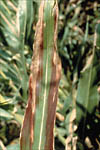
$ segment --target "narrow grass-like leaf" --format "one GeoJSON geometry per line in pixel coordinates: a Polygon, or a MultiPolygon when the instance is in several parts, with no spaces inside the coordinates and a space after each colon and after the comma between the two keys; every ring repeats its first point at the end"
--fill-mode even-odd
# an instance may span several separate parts
{"type": "Polygon", "coordinates": [[[29,37],[30,33],[33,20],[33,5],[32,7],[33,3],[32,5],[33,1],[31,0],[30,1],[28,0],[27,3],[27,28],[26,26],[27,32],[27,39],[29,37]],[[31,16],[31,17],[30,18],[30,16],[31,16]]]}
{"type": "Polygon", "coordinates": [[[99,22],[96,26],[96,41],[95,46],[99,48],[100,50],[100,19],[99,22]]]}
{"type": "Polygon", "coordinates": [[[22,69],[20,71],[21,75],[23,75],[21,82],[22,87],[23,91],[23,99],[26,100],[27,98],[27,89],[28,87],[27,82],[28,78],[26,68],[26,66],[24,54],[24,47],[25,37],[26,29],[27,15],[27,1],[25,1],[19,0],[18,7],[17,19],[18,27],[17,25],[18,29],[17,27],[18,31],[18,35],[20,42],[19,48],[20,50],[20,55],[22,62],[22,69]]]}
{"type": "Polygon", "coordinates": [[[16,2],[18,8],[16,8],[13,2],[9,1],[1,1],[0,4],[0,20],[1,18],[0,27],[3,34],[6,39],[6,41],[11,48],[13,49],[12,54],[13,56],[16,52],[17,53],[20,55],[21,64],[17,63],[17,65],[20,71],[20,77],[22,77],[20,81],[21,81],[21,84],[23,92],[23,99],[26,100],[27,98],[27,94],[28,82],[25,81],[28,81],[28,77],[26,69],[26,63],[24,53],[25,38],[26,34],[26,27],[27,29],[27,36],[29,36],[31,28],[32,22],[32,17],[31,17],[33,10],[32,0],[28,1],[26,1],[18,0],[17,3],[16,2]],[[6,7],[9,5],[10,5],[10,7],[6,7]],[[30,8],[32,9],[29,9],[30,8]]]}
{"type": "Polygon", "coordinates": [[[17,47],[18,48],[19,45],[18,34],[15,21],[11,16],[11,11],[9,10],[4,2],[5,1],[0,1],[0,22],[1,20],[0,25],[1,25],[3,26],[0,26],[1,30],[2,30],[3,34],[6,38],[6,40],[9,46],[13,48],[15,51],[17,47]]]}
{"type": "Polygon", "coordinates": [[[88,113],[91,114],[97,105],[99,100],[99,98],[97,90],[97,85],[95,80],[97,75],[95,63],[95,49],[96,51],[95,43],[96,37],[94,37],[94,45],[93,52],[91,56],[88,60],[86,64],[86,65],[81,73],[81,76],[79,80],[78,89],[77,98],[76,105],[77,105],[76,109],[77,113],[76,120],[78,123],[82,118],[83,117],[84,117],[86,121],[86,118],[88,113]]]}
{"type": "Polygon", "coordinates": [[[20,144],[21,150],[53,150],[54,146],[54,142],[53,131],[55,119],[56,108],[58,88],[61,72],[61,65],[56,51],[57,49],[56,45],[57,35],[57,24],[58,12],[57,1],[51,0],[53,1],[46,1],[42,0],[39,11],[39,19],[36,28],[35,38],[34,49],[34,53],[31,68],[31,72],[29,84],[29,91],[30,91],[29,95],[28,104],[27,106],[22,129],[21,133],[20,144]]]}

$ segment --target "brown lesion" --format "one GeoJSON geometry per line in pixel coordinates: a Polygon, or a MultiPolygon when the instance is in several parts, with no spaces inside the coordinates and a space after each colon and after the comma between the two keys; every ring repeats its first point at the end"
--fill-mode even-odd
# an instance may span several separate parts
{"type": "Polygon", "coordinates": [[[42,2],[42,3],[39,10],[39,20],[36,27],[35,42],[33,43],[35,43],[33,47],[34,51],[32,62],[32,66],[31,69],[32,67],[31,71],[33,76],[33,80],[36,80],[36,87],[35,91],[36,99],[35,98],[36,104],[35,102],[36,106],[39,102],[39,95],[41,88],[41,83],[43,76],[43,32],[44,24],[43,17],[44,5],[43,3],[45,2],[42,2]]]}
{"type": "Polygon", "coordinates": [[[53,134],[54,125],[55,121],[56,109],[58,94],[58,88],[61,75],[61,62],[57,53],[57,48],[56,44],[57,38],[57,29],[58,13],[58,7],[56,3],[54,10],[54,37],[54,46],[52,54],[52,73],[51,77],[50,88],[48,98],[48,110],[47,114],[46,129],[46,137],[45,150],[53,150],[54,139],[53,134]]]}
{"type": "Polygon", "coordinates": [[[33,106],[32,103],[32,75],[30,75],[29,82],[29,96],[28,103],[26,108],[25,117],[24,115],[24,120],[21,132],[20,139],[20,149],[22,150],[26,150],[25,147],[27,147],[29,145],[30,146],[30,150],[31,150],[31,146],[33,141],[33,134],[31,133],[33,133],[32,129],[31,125],[32,127],[33,121],[32,106],[33,106]]]}
{"type": "Polygon", "coordinates": [[[46,140],[45,149],[53,150],[53,141],[54,139],[53,134],[53,130],[55,121],[56,109],[58,94],[58,90],[59,82],[61,75],[61,66],[60,59],[59,61],[57,54],[56,56],[56,60],[57,58],[56,65],[52,60],[52,71],[51,80],[49,93],[48,98],[48,110],[47,115],[46,130],[46,140]]]}
{"type": "Polygon", "coordinates": [[[30,67],[31,73],[29,79],[29,94],[28,103],[27,105],[25,114],[22,128],[20,138],[20,146],[21,150],[26,150],[27,146],[28,146],[28,150],[30,150],[32,149],[32,145],[34,141],[34,132],[35,116],[36,104],[38,103],[38,99],[40,83],[42,79],[43,71],[43,25],[44,27],[43,18],[43,11],[44,7],[43,2],[39,10],[39,14],[42,14],[40,15],[39,16],[39,20],[36,26],[36,30],[35,37],[34,45],[33,47],[34,51],[33,55],[31,69],[30,67]]]}

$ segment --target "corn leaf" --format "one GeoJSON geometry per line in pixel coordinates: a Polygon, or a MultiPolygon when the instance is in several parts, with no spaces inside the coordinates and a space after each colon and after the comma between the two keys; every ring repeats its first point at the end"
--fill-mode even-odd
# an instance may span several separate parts
{"type": "Polygon", "coordinates": [[[34,53],[32,61],[31,69],[31,73],[29,83],[29,91],[30,91],[29,95],[28,104],[27,106],[21,133],[20,142],[20,149],[23,150],[53,150],[54,146],[53,129],[54,128],[55,116],[58,91],[58,86],[60,78],[61,70],[61,65],[58,56],[56,52],[57,48],[56,49],[57,31],[57,24],[58,12],[57,1],[51,0],[53,1],[45,1],[43,0],[40,5],[39,14],[39,19],[36,28],[35,38],[34,49],[34,53]]]}

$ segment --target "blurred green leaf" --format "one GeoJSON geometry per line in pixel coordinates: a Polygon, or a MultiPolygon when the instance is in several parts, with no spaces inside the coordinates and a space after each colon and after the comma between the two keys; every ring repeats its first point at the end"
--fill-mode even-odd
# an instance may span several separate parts
{"type": "Polygon", "coordinates": [[[12,144],[8,146],[7,145],[7,150],[20,150],[20,145],[18,144],[12,144]]]}
{"type": "Polygon", "coordinates": [[[13,113],[14,118],[20,123],[21,126],[23,122],[23,115],[15,113],[14,115],[13,113]]]}
{"type": "Polygon", "coordinates": [[[32,25],[34,17],[33,19],[34,14],[33,9],[33,8],[32,4],[33,6],[32,0],[29,1],[29,0],[27,2],[27,28],[26,26],[27,32],[27,39],[28,39],[31,32],[32,25]],[[30,18],[30,16],[31,16],[31,17],[30,18]]]}
{"type": "Polygon", "coordinates": [[[0,109],[0,118],[5,118],[6,120],[11,119],[14,117],[9,113],[3,109],[1,107],[0,109]]]}
{"type": "Polygon", "coordinates": [[[86,118],[87,113],[90,113],[90,115],[98,104],[99,100],[99,98],[97,90],[97,85],[95,83],[95,79],[97,75],[96,73],[96,69],[94,67],[93,69],[91,65],[90,67],[81,74],[81,77],[79,81],[78,88],[77,99],[76,104],[76,108],[77,112],[76,121],[79,122],[82,117],[85,117],[86,118]]]}
{"type": "MultiPolygon", "coordinates": [[[[99,96],[97,90],[97,84],[96,80],[97,74],[97,59],[96,54],[95,39],[97,42],[97,39],[94,34],[94,45],[93,49],[92,54],[88,59],[86,63],[85,67],[84,67],[79,80],[77,96],[76,105],[76,122],[79,122],[82,118],[83,117],[84,117],[86,121],[87,114],[91,114],[94,110],[97,105],[98,105],[99,101],[99,96]]],[[[97,28],[96,31],[97,33],[97,28]]]]}
{"type": "Polygon", "coordinates": [[[99,22],[96,26],[96,46],[100,48],[100,24],[99,22]]]}

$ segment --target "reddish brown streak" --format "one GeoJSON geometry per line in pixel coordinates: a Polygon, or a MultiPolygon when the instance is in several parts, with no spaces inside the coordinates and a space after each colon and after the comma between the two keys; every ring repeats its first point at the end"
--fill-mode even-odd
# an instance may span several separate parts
{"type": "Polygon", "coordinates": [[[32,107],[32,75],[30,75],[29,83],[29,87],[30,91],[29,89],[29,95],[28,104],[26,109],[25,116],[23,117],[27,118],[27,120],[25,119],[23,123],[23,126],[21,132],[21,136],[20,140],[21,150],[23,150],[23,146],[22,148],[23,144],[24,143],[24,147],[28,146],[26,144],[25,146],[26,142],[26,135],[28,135],[27,138],[28,142],[30,146],[30,150],[32,149],[33,136],[32,133],[33,133],[32,129],[31,125],[32,127],[33,122],[32,107]]]}
{"type": "Polygon", "coordinates": [[[48,110],[47,115],[46,130],[46,137],[45,150],[53,150],[53,146],[54,140],[53,132],[55,119],[56,109],[58,94],[58,88],[59,82],[61,75],[61,63],[56,51],[57,49],[56,43],[57,35],[57,29],[58,13],[58,7],[56,3],[54,10],[54,47],[52,55],[53,55],[52,58],[52,73],[51,78],[50,89],[48,97],[48,110]]]}
{"type": "Polygon", "coordinates": [[[34,49],[34,53],[32,63],[31,69],[32,67],[31,71],[33,75],[33,78],[35,75],[36,85],[36,98],[35,102],[36,100],[36,106],[39,102],[39,98],[38,98],[41,88],[41,83],[43,75],[43,29],[44,25],[43,20],[43,13],[44,5],[42,4],[39,10],[39,15],[41,12],[41,15],[38,22],[36,26],[36,30],[35,39],[34,44],[35,42],[33,49],[34,49]]]}
{"type": "Polygon", "coordinates": [[[38,104],[38,98],[40,82],[42,78],[43,71],[42,67],[43,55],[43,7],[44,9],[43,3],[38,11],[42,12],[38,22],[36,26],[36,29],[34,45],[34,54],[32,60],[31,70],[31,74],[29,80],[29,94],[28,103],[26,109],[25,115],[20,137],[20,149],[23,150],[27,150],[27,146],[28,148],[28,150],[32,150],[32,145],[34,141],[34,135],[33,130],[34,126],[35,114],[36,105],[38,104]]]}

